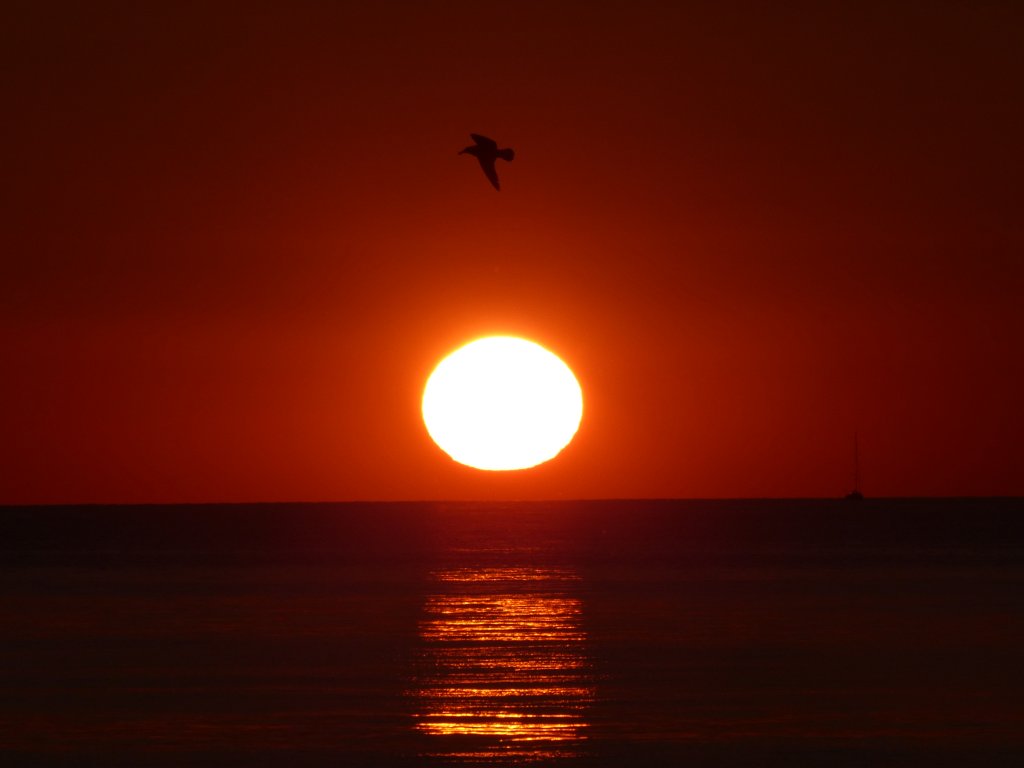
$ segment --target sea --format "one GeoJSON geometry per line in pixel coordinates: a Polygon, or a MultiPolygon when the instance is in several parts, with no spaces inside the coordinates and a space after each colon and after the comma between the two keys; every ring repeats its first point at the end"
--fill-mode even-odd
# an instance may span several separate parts
{"type": "Polygon", "coordinates": [[[689,500],[0,507],[0,764],[12,766],[829,766],[1024,766],[1024,499],[869,499],[847,500],[689,500]]]}

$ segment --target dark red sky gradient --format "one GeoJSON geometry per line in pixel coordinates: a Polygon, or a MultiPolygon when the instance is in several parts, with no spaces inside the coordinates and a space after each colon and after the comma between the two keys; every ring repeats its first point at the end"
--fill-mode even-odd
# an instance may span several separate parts
{"type": "Polygon", "coordinates": [[[3,194],[0,413],[0,503],[496,498],[834,496],[849,490],[853,431],[860,433],[864,491],[870,495],[1024,494],[1024,194],[1024,5],[1013,2],[703,4],[623,2],[460,3],[7,3],[2,12],[3,194]],[[582,380],[586,411],[578,438],[558,459],[533,471],[485,474],[454,464],[429,441],[418,412],[422,386],[436,360],[465,341],[493,332],[522,334],[561,354],[582,380]],[[496,194],[470,158],[456,156],[473,130],[517,150],[496,194]]]}

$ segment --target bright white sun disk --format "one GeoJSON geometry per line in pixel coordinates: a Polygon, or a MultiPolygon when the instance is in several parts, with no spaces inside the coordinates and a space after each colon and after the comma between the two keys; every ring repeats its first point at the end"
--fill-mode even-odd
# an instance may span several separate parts
{"type": "Polygon", "coordinates": [[[470,343],[449,355],[436,368],[427,381],[422,400],[423,419],[431,438],[456,461],[479,469],[492,470],[524,469],[545,462],[557,455],[573,439],[582,418],[582,393],[578,382],[569,367],[555,355],[534,342],[514,337],[487,337],[470,343]]]}

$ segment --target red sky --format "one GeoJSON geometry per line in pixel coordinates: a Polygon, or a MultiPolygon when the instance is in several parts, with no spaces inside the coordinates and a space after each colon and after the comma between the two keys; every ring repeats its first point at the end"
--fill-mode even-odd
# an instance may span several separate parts
{"type": "Polygon", "coordinates": [[[864,491],[869,495],[1024,494],[1024,311],[1024,222],[1020,192],[1024,169],[1024,6],[1013,2],[682,4],[631,2],[461,3],[8,3],[3,8],[0,94],[4,102],[0,310],[0,503],[517,498],[832,496],[849,490],[853,431],[860,433],[864,491]],[[524,335],[557,352],[576,371],[585,392],[584,425],[561,457],[535,470],[494,475],[456,465],[429,441],[418,412],[422,386],[434,363],[461,343],[494,331],[524,335]],[[517,151],[496,194],[470,158],[457,156],[472,130],[517,151]]]}

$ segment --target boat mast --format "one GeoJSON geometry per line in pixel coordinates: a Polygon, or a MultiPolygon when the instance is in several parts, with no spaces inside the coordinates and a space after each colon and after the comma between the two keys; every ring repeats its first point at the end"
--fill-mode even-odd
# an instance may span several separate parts
{"type": "Polygon", "coordinates": [[[853,488],[854,492],[859,492],[859,445],[858,434],[855,430],[854,439],[854,477],[853,488]]]}

